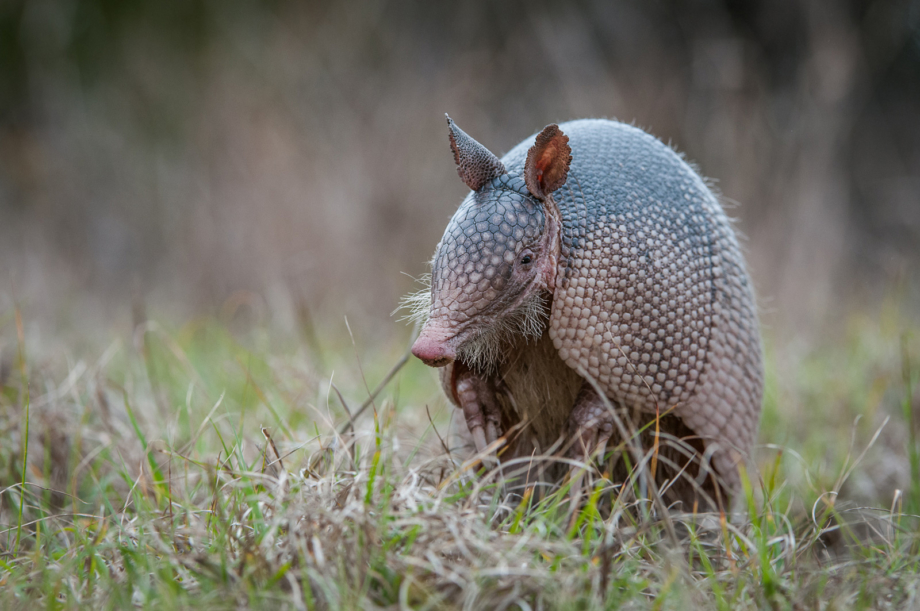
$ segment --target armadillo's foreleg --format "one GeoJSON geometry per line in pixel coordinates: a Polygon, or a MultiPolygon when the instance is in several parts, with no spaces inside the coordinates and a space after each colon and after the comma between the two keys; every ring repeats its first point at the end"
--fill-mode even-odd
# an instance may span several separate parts
{"type": "MultiPolygon", "coordinates": [[[[587,465],[598,455],[602,457],[614,429],[614,415],[610,413],[608,405],[600,398],[592,386],[586,382],[577,397],[569,419],[569,431],[571,443],[570,452],[571,457],[587,465]]],[[[571,508],[573,512],[577,509],[581,495],[585,468],[581,466],[573,466],[570,471],[572,482],[570,490],[571,508]]]]}
{"type": "Polygon", "coordinates": [[[494,386],[486,379],[470,371],[466,371],[458,375],[456,383],[456,394],[478,452],[483,452],[489,444],[494,443],[501,434],[501,414],[494,386]]]}

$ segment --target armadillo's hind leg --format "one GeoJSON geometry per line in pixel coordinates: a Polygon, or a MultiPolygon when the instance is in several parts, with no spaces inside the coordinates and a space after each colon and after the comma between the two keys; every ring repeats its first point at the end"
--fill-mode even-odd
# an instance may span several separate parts
{"type": "Polygon", "coordinates": [[[456,394],[478,452],[483,452],[488,446],[496,441],[501,434],[501,414],[494,386],[486,379],[468,370],[459,374],[456,383],[456,394]]]}
{"type": "Polygon", "coordinates": [[[578,508],[582,490],[584,476],[588,467],[596,456],[603,456],[606,450],[607,444],[614,431],[614,416],[610,411],[608,406],[588,383],[584,384],[577,397],[569,419],[570,456],[585,465],[574,466],[569,470],[572,482],[570,490],[571,509],[573,513],[578,508]]]}

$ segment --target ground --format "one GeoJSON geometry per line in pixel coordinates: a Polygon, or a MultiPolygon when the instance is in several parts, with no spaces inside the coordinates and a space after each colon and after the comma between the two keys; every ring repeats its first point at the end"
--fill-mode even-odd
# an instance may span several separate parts
{"type": "Polygon", "coordinates": [[[589,501],[572,517],[564,489],[546,498],[500,498],[489,475],[450,436],[452,410],[441,395],[434,373],[406,355],[409,331],[395,324],[390,338],[367,340],[336,320],[300,338],[276,333],[257,324],[242,327],[219,316],[199,318],[178,326],[146,322],[129,334],[62,331],[30,318],[28,308],[0,311],[0,608],[253,608],[294,609],[412,608],[417,609],[920,609],[920,332],[895,305],[886,305],[873,315],[853,315],[832,341],[780,345],[767,333],[768,382],[756,460],[740,498],[744,516],[663,516],[651,501],[607,504],[616,484],[597,474],[589,501]]]}

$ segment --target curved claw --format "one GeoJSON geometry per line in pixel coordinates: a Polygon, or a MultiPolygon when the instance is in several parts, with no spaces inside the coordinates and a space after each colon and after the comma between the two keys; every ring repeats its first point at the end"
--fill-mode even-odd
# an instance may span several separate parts
{"type": "Polygon", "coordinates": [[[477,453],[484,453],[489,443],[487,439],[482,426],[474,426],[470,430],[476,449],[477,453]]]}
{"type": "Polygon", "coordinates": [[[570,512],[573,520],[580,503],[585,474],[590,463],[597,456],[603,457],[613,432],[613,420],[603,402],[591,388],[587,387],[580,392],[570,417],[569,429],[572,433],[573,443],[570,452],[573,458],[580,460],[587,466],[571,466],[569,474],[572,481],[570,491],[570,512]]]}
{"type": "MultiPolygon", "coordinates": [[[[597,457],[604,458],[611,433],[600,430],[596,431],[590,431],[591,441],[586,440],[584,435],[580,436],[581,445],[573,446],[573,453],[577,452],[581,455],[576,457],[588,465],[597,457]]],[[[587,471],[587,466],[583,467],[572,465],[569,471],[569,476],[572,481],[570,489],[570,514],[574,517],[580,504],[583,488],[584,478],[587,471]]]]}
{"type": "Polygon", "coordinates": [[[500,424],[501,416],[495,396],[495,391],[488,381],[471,372],[466,372],[458,378],[456,385],[456,395],[471,434],[478,453],[482,453],[501,436],[500,424]]]}
{"type": "Polygon", "coordinates": [[[497,424],[491,420],[487,420],[486,427],[486,438],[489,444],[491,444],[498,440],[500,436],[499,432],[499,428],[497,424]]]}

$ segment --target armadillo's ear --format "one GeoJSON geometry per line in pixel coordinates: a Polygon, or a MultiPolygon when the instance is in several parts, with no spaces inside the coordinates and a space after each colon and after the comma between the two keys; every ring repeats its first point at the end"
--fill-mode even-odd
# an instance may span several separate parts
{"type": "Polygon", "coordinates": [[[563,185],[566,181],[571,161],[571,149],[568,143],[569,138],[562,132],[556,124],[550,124],[536,138],[535,143],[529,151],[525,162],[524,177],[528,189],[534,197],[541,200],[563,185]]]}
{"type": "Polygon", "coordinates": [[[476,192],[486,183],[506,173],[503,163],[491,152],[456,126],[452,120],[447,116],[450,142],[459,175],[465,184],[476,192]]]}

